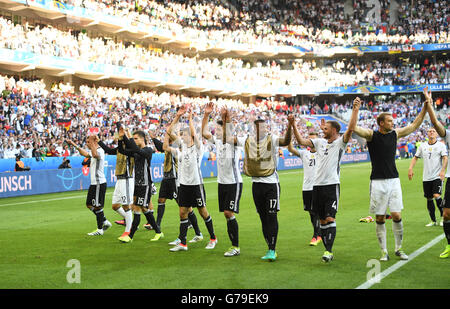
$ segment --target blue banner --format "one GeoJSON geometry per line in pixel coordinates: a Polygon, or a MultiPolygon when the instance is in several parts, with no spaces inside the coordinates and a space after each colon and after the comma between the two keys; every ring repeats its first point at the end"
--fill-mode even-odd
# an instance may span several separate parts
{"type": "Polygon", "coordinates": [[[435,51],[450,50],[450,43],[443,43],[441,44],[409,44],[387,45],[375,45],[353,46],[347,47],[347,48],[356,50],[360,52],[367,53],[381,52],[388,53],[406,52],[429,51],[435,51]]]}
{"type": "MultiPolygon", "coordinates": [[[[88,189],[90,184],[89,169],[85,168],[76,167],[68,169],[34,170],[23,172],[8,172],[0,173],[0,198],[29,195],[62,192],[88,189]]],[[[286,170],[299,169],[303,167],[301,159],[297,157],[288,155],[278,159],[278,170],[286,170]]],[[[204,157],[201,167],[201,171],[204,178],[217,177],[217,161],[211,161],[204,157]]],[[[366,162],[370,160],[368,153],[354,153],[343,155],[342,163],[366,162]]],[[[152,178],[154,182],[161,182],[163,175],[163,162],[156,162],[152,160],[152,178]]],[[[108,188],[114,186],[117,180],[115,176],[115,165],[107,165],[104,170],[108,188]]],[[[240,161],[241,173],[243,168],[243,162],[240,161]]],[[[110,158],[115,158],[115,156],[110,156],[110,158]]]]}
{"type": "Polygon", "coordinates": [[[428,87],[430,91],[434,92],[441,91],[450,91],[450,84],[424,84],[420,85],[406,85],[402,86],[398,85],[382,86],[374,86],[370,85],[354,86],[332,87],[325,91],[319,92],[322,94],[360,94],[369,93],[373,94],[380,93],[421,93],[425,87],[428,87]]]}

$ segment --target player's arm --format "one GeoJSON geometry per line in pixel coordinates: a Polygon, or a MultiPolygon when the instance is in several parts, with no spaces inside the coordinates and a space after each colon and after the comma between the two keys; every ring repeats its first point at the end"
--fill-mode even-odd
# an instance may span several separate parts
{"type": "Polygon", "coordinates": [[[293,125],[295,120],[292,114],[288,116],[288,126],[284,137],[280,138],[278,138],[278,145],[281,146],[287,146],[291,143],[292,135],[292,127],[293,125]]]}
{"type": "Polygon", "coordinates": [[[200,147],[202,143],[202,142],[198,137],[195,131],[195,128],[192,115],[192,109],[189,113],[188,119],[189,125],[189,129],[192,139],[193,137],[194,144],[196,147],[200,147]]]}
{"type": "Polygon", "coordinates": [[[173,133],[174,127],[178,124],[179,120],[181,117],[186,111],[186,110],[185,106],[183,106],[179,108],[174,118],[171,123],[168,127],[166,131],[167,135],[168,133],[169,135],[173,141],[175,141],[179,138],[173,133]]]}
{"type": "MultiPolygon", "coordinates": [[[[295,139],[296,139],[299,144],[305,146],[314,147],[314,146],[310,139],[306,138],[303,138],[298,131],[298,129],[295,123],[295,119],[293,120],[292,121],[292,127],[295,139]]],[[[288,119],[289,121],[289,116],[288,119]]]]}
{"type": "Polygon", "coordinates": [[[107,146],[104,142],[100,140],[98,143],[99,146],[103,149],[106,154],[113,155],[117,155],[117,148],[111,148],[107,146]]]}
{"type": "Polygon", "coordinates": [[[408,171],[408,176],[409,180],[413,180],[412,179],[414,175],[414,174],[413,170],[417,162],[418,158],[417,156],[414,156],[411,161],[408,171]]]}
{"type": "Polygon", "coordinates": [[[367,140],[366,141],[370,142],[372,140],[373,134],[373,130],[365,128],[360,127],[356,125],[354,131],[354,133],[363,138],[367,140]]]}
{"type": "Polygon", "coordinates": [[[288,151],[298,157],[300,157],[300,153],[294,146],[293,148],[292,142],[288,145],[287,149],[288,147],[288,151]]]}
{"type": "Polygon", "coordinates": [[[202,135],[205,139],[210,140],[211,140],[212,136],[210,132],[208,130],[208,123],[209,117],[213,110],[213,103],[211,102],[205,105],[205,112],[202,121],[202,135]]]}
{"type": "Polygon", "coordinates": [[[156,136],[154,132],[150,130],[148,133],[154,144],[157,151],[160,152],[164,152],[163,147],[163,142],[156,138],[156,136]]]}
{"type": "MultiPolygon", "coordinates": [[[[398,139],[407,136],[419,128],[423,121],[428,108],[429,100],[429,99],[426,94],[426,99],[423,106],[421,111],[419,114],[411,124],[403,128],[400,128],[396,129],[398,139]]],[[[424,95],[427,91],[427,87],[425,87],[424,91],[424,95]]]]}
{"type": "Polygon", "coordinates": [[[169,152],[173,154],[174,155],[176,155],[176,148],[170,146],[170,138],[171,138],[169,134],[167,132],[164,137],[163,145],[163,149],[165,152],[169,152]]]}
{"type": "Polygon", "coordinates": [[[126,136],[125,131],[123,127],[120,127],[119,132],[118,148],[118,152],[124,155],[131,157],[133,157],[135,152],[134,149],[131,149],[127,148],[127,146],[125,142],[125,139],[129,140],[128,139],[126,136]]]}
{"type": "Polygon", "coordinates": [[[442,168],[439,175],[441,180],[444,181],[445,179],[446,169],[448,162],[448,157],[449,156],[445,155],[443,156],[442,157],[442,168]]]}
{"type": "Polygon", "coordinates": [[[347,129],[344,134],[343,137],[343,142],[347,144],[351,137],[351,136],[354,131],[355,130],[358,118],[359,109],[361,105],[361,101],[359,97],[356,97],[353,103],[352,113],[351,116],[347,129]]]}
{"type": "Polygon", "coordinates": [[[163,141],[162,143],[159,139],[155,138],[152,138],[153,144],[154,142],[155,147],[158,152],[164,152],[163,147],[163,141]]]}
{"type": "Polygon", "coordinates": [[[67,140],[67,143],[71,145],[77,149],[80,154],[81,155],[87,158],[91,158],[91,156],[88,151],[82,148],[75,143],[71,140],[69,140],[71,139],[67,140]]]}
{"type": "Polygon", "coordinates": [[[123,137],[123,140],[127,148],[130,152],[138,155],[147,159],[151,158],[153,151],[153,149],[149,147],[139,148],[135,142],[133,138],[128,138],[125,134],[123,137]]]}
{"type": "Polygon", "coordinates": [[[234,135],[234,131],[233,124],[231,120],[231,113],[225,108],[224,107],[221,111],[222,127],[223,131],[222,142],[230,144],[236,146],[238,145],[238,138],[234,135]]]}
{"type": "Polygon", "coordinates": [[[424,94],[429,103],[427,106],[427,111],[430,117],[430,120],[440,137],[442,137],[442,138],[446,136],[446,131],[444,127],[439,121],[436,116],[434,109],[431,103],[432,103],[431,91],[427,91],[426,87],[424,90],[424,94]]]}

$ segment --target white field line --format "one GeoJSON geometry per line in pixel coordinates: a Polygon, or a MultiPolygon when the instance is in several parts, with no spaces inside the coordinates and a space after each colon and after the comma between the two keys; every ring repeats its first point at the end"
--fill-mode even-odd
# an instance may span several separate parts
{"type": "Polygon", "coordinates": [[[441,234],[414,252],[410,255],[408,260],[404,260],[400,261],[393,265],[374,277],[362,284],[354,289],[368,289],[378,282],[379,282],[383,279],[403,266],[439,242],[445,237],[445,234],[441,234]]]}
{"type": "MultiPolygon", "coordinates": [[[[29,204],[34,203],[47,202],[61,200],[71,199],[78,198],[82,198],[86,196],[85,194],[81,195],[76,195],[63,197],[48,199],[40,199],[28,201],[19,202],[15,203],[4,204],[0,204],[0,207],[19,205],[29,204]]],[[[364,162],[360,163],[356,163],[349,165],[343,165],[342,167],[344,168],[359,167],[362,165],[370,163],[371,162],[364,162]]],[[[281,176],[285,174],[292,174],[299,173],[299,169],[283,172],[279,175],[281,176]]],[[[215,180],[210,180],[208,181],[204,181],[205,184],[214,183],[217,181],[215,180]]],[[[248,180],[251,178],[244,176],[243,180],[248,180]]],[[[109,192],[105,194],[112,194],[112,192],[109,192]]]]}

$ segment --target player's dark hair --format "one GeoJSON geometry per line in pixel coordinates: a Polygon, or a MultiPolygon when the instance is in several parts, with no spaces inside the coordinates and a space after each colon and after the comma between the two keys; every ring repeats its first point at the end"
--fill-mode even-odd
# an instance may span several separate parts
{"type": "Polygon", "coordinates": [[[217,120],[216,124],[217,122],[217,124],[222,126],[223,125],[223,121],[221,120],[217,120]]]}
{"type": "Polygon", "coordinates": [[[336,121],[330,121],[332,120],[326,122],[328,123],[332,126],[331,127],[336,129],[337,133],[339,133],[341,128],[340,124],[336,121]]]}
{"type": "Polygon", "coordinates": [[[135,132],[134,130],[133,135],[137,135],[142,138],[143,138],[145,143],[147,143],[146,134],[144,131],[140,130],[136,131],[135,132]]]}
{"type": "Polygon", "coordinates": [[[381,125],[381,122],[384,122],[386,117],[388,116],[392,116],[392,114],[387,112],[382,112],[384,113],[379,114],[377,118],[377,124],[380,125],[381,125]]]}

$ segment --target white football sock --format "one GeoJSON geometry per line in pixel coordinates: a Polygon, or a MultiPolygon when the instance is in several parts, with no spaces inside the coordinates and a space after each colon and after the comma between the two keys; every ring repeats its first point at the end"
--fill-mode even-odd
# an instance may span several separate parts
{"type": "Polygon", "coordinates": [[[124,218],[125,218],[125,212],[123,208],[121,207],[120,207],[115,211],[118,213],[124,218]]]}
{"type": "Polygon", "coordinates": [[[131,229],[133,219],[133,215],[131,210],[127,210],[129,211],[124,211],[125,216],[125,232],[129,233],[131,229]]]}
{"type": "Polygon", "coordinates": [[[385,223],[379,224],[380,223],[376,223],[376,233],[380,247],[382,251],[387,252],[387,248],[386,243],[387,243],[386,238],[386,228],[385,223]]]}
{"type": "Polygon", "coordinates": [[[403,232],[403,223],[401,219],[399,222],[397,222],[393,221],[392,228],[394,234],[395,242],[395,251],[399,250],[402,246],[403,232]]]}

